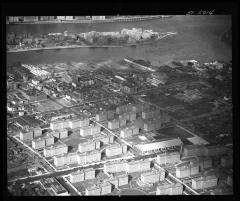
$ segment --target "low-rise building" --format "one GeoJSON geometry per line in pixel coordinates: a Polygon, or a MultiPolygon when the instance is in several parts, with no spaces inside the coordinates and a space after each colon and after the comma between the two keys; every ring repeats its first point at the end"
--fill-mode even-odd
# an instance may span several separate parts
{"type": "Polygon", "coordinates": [[[168,153],[167,152],[157,155],[157,160],[156,160],[158,164],[167,164],[167,163],[171,164],[180,162],[180,153],[178,152],[172,152],[168,153]]]}
{"type": "Polygon", "coordinates": [[[101,186],[101,195],[105,195],[111,193],[112,187],[111,183],[107,182],[103,182],[105,183],[101,183],[100,188],[101,186]]]}
{"type": "Polygon", "coordinates": [[[115,119],[108,121],[108,128],[112,130],[116,129],[120,127],[120,124],[119,119],[115,119]]]}
{"type": "Polygon", "coordinates": [[[81,142],[78,146],[78,151],[81,153],[90,151],[95,150],[96,146],[96,142],[92,140],[93,141],[89,141],[82,143],[81,142]]]}
{"type": "Polygon", "coordinates": [[[75,183],[79,182],[84,181],[84,171],[80,170],[79,170],[75,172],[72,172],[70,175],[70,181],[71,183],[75,183]]]}
{"type": "Polygon", "coordinates": [[[96,185],[92,185],[94,186],[87,187],[85,191],[85,195],[90,195],[94,196],[101,195],[101,190],[100,186],[96,185]]]}
{"type": "Polygon", "coordinates": [[[204,176],[200,177],[199,177],[192,179],[192,188],[197,190],[200,189],[208,188],[216,186],[218,182],[218,178],[214,175],[209,175],[211,176],[202,177],[204,176]]]}
{"type": "Polygon", "coordinates": [[[118,186],[121,186],[129,184],[128,183],[128,175],[126,174],[122,174],[117,176],[118,180],[118,186]]]}
{"type": "Polygon", "coordinates": [[[53,177],[49,178],[45,178],[40,181],[44,188],[45,189],[51,189],[54,193],[55,196],[65,196],[69,195],[67,190],[53,177]]]}
{"type": "Polygon", "coordinates": [[[33,134],[34,138],[37,137],[41,136],[42,134],[42,129],[40,127],[36,127],[35,129],[34,127],[33,134]]]}
{"type": "Polygon", "coordinates": [[[44,152],[43,152],[45,157],[50,157],[59,155],[68,153],[68,146],[65,144],[59,144],[61,145],[46,147],[44,148],[44,152]]]}
{"type": "Polygon", "coordinates": [[[33,138],[33,130],[28,130],[30,131],[21,131],[20,134],[20,140],[25,141],[34,139],[33,138]]]}
{"type": "Polygon", "coordinates": [[[156,195],[182,195],[183,191],[183,185],[179,183],[174,183],[176,184],[172,183],[172,184],[165,182],[161,182],[158,186],[156,191],[156,195]]]}
{"type": "Polygon", "coordinates": [[[224,157],[222,157],[221,160],[221,166],[224,167],[231,167],[233,164],[233,158],[228,156],[224,157]]]}
{"type": "Polygon", "coordinates": [[[92,168],[88,168],[90,169],[85,169],[84,172],[84,178],[85,180],[94,179],[95,177],[95,170],[92,168]]]}
{"type": "Polygon", "coordinates": [[[36,138],[32,140],[32,147],[35,149],[40,149],[45,147],[45,139],[40,137],[41,138],[36,138]]]}
{"type": "Polygon", "coordinates": [[[111,156],[121,155],[123,150],[122,151],[122,146],[118,144],[114,144],[112,145],[108,145],[110,146],[106,147],[105,152],[107,157],[113,157],[111,156]]]}

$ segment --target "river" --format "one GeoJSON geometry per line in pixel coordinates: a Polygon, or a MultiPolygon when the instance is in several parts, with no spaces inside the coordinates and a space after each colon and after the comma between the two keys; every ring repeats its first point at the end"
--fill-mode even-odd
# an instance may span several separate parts
{"type": "Polygon", "coordinates": [[[7,53],[7,63],[8,65],[18,61],[29,64],[67,62],[83,62],[121,59],[127,56],[139,59],[145,59],[150,61],[155,65],[162,64],[172,60],[193,59],[197,60],[201,62],[206,62],[216,60],[230,61],[232,58],[232,53],[231,48],[220,40],[223,33],[231,27],[231,17],[227,15],[197,16],[182,15],[167,19],[160,19],[131,22],[125,22],[93,24],[36,24],[14,25],[7,25],[7,32],[16,32],[14,33],[30,32],[33,34],[46,34],[52,32],[63,32],[66,30],[71,33],[89,32],[93,30],[98,32],[105,31],[119,31],[124,28],[134,28],[151,29],[158,32],[177,32],[178,34],[164,38],[150,45],[144,45],[135,47],[105,48],[84,48],[72,49],[50,50],[35,51],[23,52],[7,53]]]}

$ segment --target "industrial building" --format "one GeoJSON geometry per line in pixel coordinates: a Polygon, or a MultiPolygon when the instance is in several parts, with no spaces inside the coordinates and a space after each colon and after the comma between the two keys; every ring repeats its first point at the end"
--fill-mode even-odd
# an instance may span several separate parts
{"type": "Polygon", "coordinates": [[[45,190],[46,189],[50,189],[54,192],[55,196],[65,196],[69,195],[67,190],[53,177],[49,178],[45,178],[40,180],[41,183],[45,190]]]}
{"type": "Polygon", "coordinates": [[[84,171],[80,170],[79,170],[75,172],[72,172],[70,175],[70,181],[71,183],[75,183],[79,182],[84,181],[84,171]]]}
{"type": "Polygon", "coordinates": [[[197,190],[200,189],[208,188],[216,186],[218,182],[218,178],[214,175],[209,175],[211,176],[199,177],[192,179],[192,188],[197,190]]]}
{"type": "Polygon", "coordinates": [[[134,145],[134,147],[138,150],[140,154],[150,154],[154,151],[165,151],[167,147],[168,148],[177,147],[181,147],[182,143],[182,141],[178,138],[174,139],[171,139],[163,141],[149,143],[141,144],[134,145]]]}
{"type": "Polygon", "coordinates": [[[178,152],[167,152],[157,155],[157,163],[161,165],[162,164],[171,164],[180,162],[180,153],[178,152]]]}
{"type": "Polygon", "coordinates": [[[232,150],[228,149],[230,148],[224,147],[221,145],[206,145],[205,147],[204,154],[205,156],[210,157],[215,156],[219,156],[227,154],[232,150]]]}
{"type": "Polygon", "coordinates": [[[183,185],[179,183],[171,183],[171,184],[166,182],[162,182],[157,186],[156,195],[182,195],[183,191],[183,185]]]}
{"type": "Polygon", "coordinates": [[[33,133],[33,137],[35,137],[33,138],[38,137],[42,135],[42,129],[39,127],[35,127],[37,128],[34,128],[33,133]]]}
{"type": "Polygon", "coordinates": [[[141,181],[145,183],[156,183],[160,181],[163,181],[165,178],[165,171],[155,171],[151,170],[153,171],[148,171],[141,174],[141,181]]]}
{"type": "Polygon", "coordinates": [[[176,167],[176,177],[181,178],[183,178],[198,174],[199,174],[199,164],[196,162],[191,162],[183,165],[182,164],[176,167]]]}
{"type": "Polygon", "coordinates": [[[20,131],[20,140],[25,141],[34,139],[33,138],[33,130],[28,130],[30,131],[20,131]]]}
{"type": "Polygon", "coordinates": [[[203,156],[205,153],[205,146],[203,145],[185,145],[183,148],[183,155],[186,156],[203,156]]]}
{"type": "Polygon", "coordinates": [[[44,152],[43,152],[45,157],[50,157],[59,155],[68,153],[68,146],[65,144],[59,144],[61,145],[46,147],[44,148],[44,152]]]}

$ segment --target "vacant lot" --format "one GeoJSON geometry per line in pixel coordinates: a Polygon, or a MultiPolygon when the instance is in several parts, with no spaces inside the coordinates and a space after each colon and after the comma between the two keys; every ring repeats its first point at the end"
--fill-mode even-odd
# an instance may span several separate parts
{"type": "Polygon", "coordinates": [[[62,109],[62,106],[50,100],[45,100],[47,101],[43,101],[41,102],[36,104],[37,109],[41,112],[45,112],[49,111],[62,109]]]}

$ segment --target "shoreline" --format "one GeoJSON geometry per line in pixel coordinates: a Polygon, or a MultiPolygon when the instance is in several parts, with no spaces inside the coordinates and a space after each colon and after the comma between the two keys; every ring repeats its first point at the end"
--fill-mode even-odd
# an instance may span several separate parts
{"type": "Polygon", "coordinates": [[[74,20],[55,20],[49,21],[51,20],[45,21],[40,21],[22,22],[8,22],[5,24],[9,25],[13,25],[30,24],[53,24],[70,23],[68,24],[75,23],[84,24],[101,23],[106,23],[123,22],[130,22],[147,20],[162,19],[167,19],[172,17],[173,16],[169,16],[155,15],[157,16],[152,16],[127,18],[117,18],[113,19],[97,20],[86,19],[74,20]]]}
{"type": "Polygon", "coordinates": [[[155,41],[151,41],[139,43],[130,44],[120,45],[77,45],[61,46],[45,47],[37,48],[21,49],[11,50],[7,50],[7,53],[26,52],[29,51],[38,51],[60,49],[66,49],[83,48],[114,48],[131,47],[135,47],[141,45],[145,45],[150,44],[156,42],[161,39],[164,38],[169,35],[174,35],[178,33],[171,32],[159,38],[155,41]]]}

